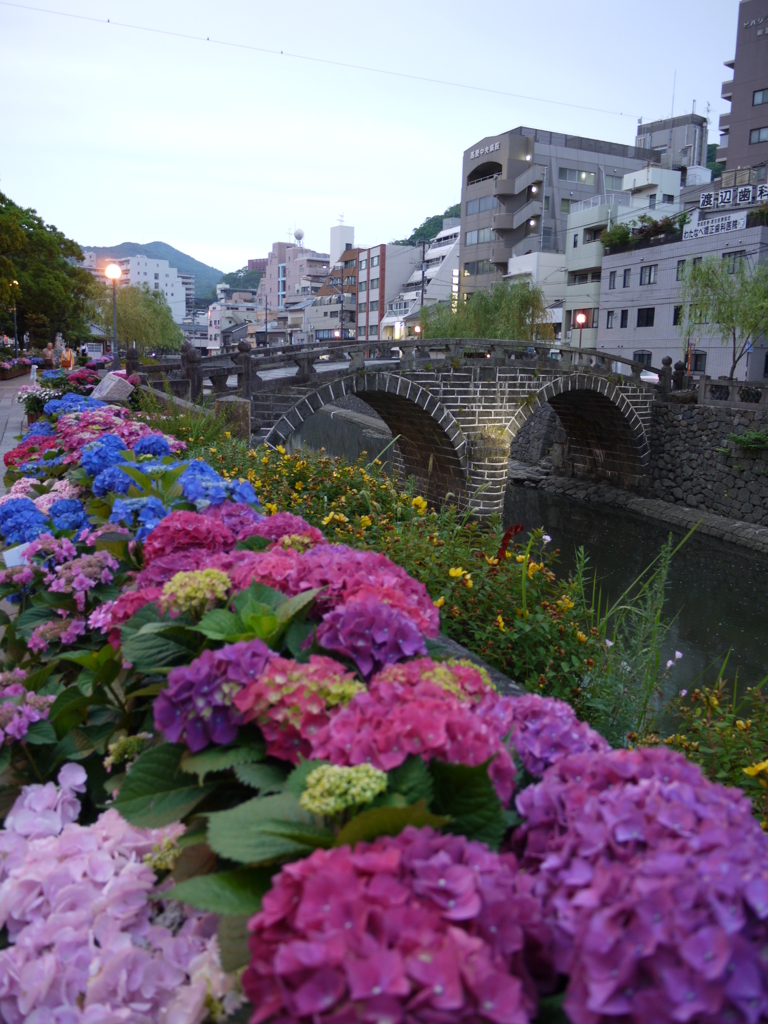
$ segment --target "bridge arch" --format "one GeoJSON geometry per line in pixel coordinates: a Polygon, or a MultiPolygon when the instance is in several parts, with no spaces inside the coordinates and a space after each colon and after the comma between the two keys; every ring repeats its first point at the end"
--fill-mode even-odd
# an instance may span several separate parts
{"type": "Polygon", "coordinates": [[[566,435],[557,456],[552,452],[556,468],[571,470],[574,475],[603,479],[627,487],[641,487],[650,459],[650,447],[646,429],[640,416],[626,395],[605,377],[589,374],[576,373],[557,377],[545,385],[511,417],[505,429],[512,439],[530,416],[547,403],[554,409],[566,435]]]}
{"type": "Polygon", "coordinates": [[[319,374],[317,387],[298,398],[294,405],[277,420],[264,439],[265,443],[276,446],[285,442],[303,422],[325,406],[347,395],[356,395],[378,413],[397,439],[397,448],[405,475],[414,477],[429,503],[441,504],[450,492],[459,502],[466,491],[469,471],[469,456],[467,439],[460,425],[448,408],[431,394],[428,388],[395,373],[366,372],[347,375],[322,384],[319,374]]]}

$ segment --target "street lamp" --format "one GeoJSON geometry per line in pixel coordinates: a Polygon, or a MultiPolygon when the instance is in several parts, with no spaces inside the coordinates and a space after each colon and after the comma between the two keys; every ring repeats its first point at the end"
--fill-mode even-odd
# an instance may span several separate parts
{"type": "MultiPolygon", "coordinates": [[[[13,309],[14,323],[14,353],[15,357],[18,357],[18,342],[17,321],[16,302],[14,301],[13,309]]],[[[18,281],[14,279],[11,283],[11,287],[18,287],[18,281]]]]}
{"type": "Polygon", "coordinates": [[[120,369],[120,363],[117,339],[116,289],[116,285],[122,274],[121,268],[116,263],[111,263],[105,269],[105,274],[112,282],[113,310],[113,358],[112,369],[120,369]]]}
{"type": "Polygon", "coordinates": [[[579,337],[579,347],[581,350],[582,344],[582,335],[583,327],[586,322],[587,318],[583,312],[579,312],[576,316],[576,322],[578,323],[580,332],[579,337]]]}

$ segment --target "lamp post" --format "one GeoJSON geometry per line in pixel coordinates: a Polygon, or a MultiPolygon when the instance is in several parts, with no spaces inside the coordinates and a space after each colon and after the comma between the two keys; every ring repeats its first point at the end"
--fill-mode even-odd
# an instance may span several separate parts
{"type": "MultiPolygon", "coordinates": [[[[14,353],[15,357],[18,357],[18,343],[17,320],[16,300],[14,300],[13,310],[14,324],[14,353]]],[[[10,286],[18,288],[18,280],[13,280],[10,286]]]]}
{"type": "Polygon", "coordinates": [[[576,322],[578,323],[580,332],[579,337],[579,348],[582,349],[582,335],[583,327],[586,322],[587,317],[582,311],[576,315],[576,322]]]}
{"type": "Polygon", "coordinates": [[[110,263],[105,270],[105,275],[112,281],[113,313],[113,356],[112,369],[120,369],[120,363],[117,336],[116,290],[117,281],[120,279],[122,272],[120,267],[114,263],[110,263]]]}

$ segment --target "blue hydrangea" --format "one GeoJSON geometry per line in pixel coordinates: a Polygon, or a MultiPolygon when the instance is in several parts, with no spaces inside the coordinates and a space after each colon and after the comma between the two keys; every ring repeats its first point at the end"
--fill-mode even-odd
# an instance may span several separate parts
{"type": "Polygon", "coordinates": [[[159,458],[165,457],[170,455],[170,447],[168,442],[164,437],[157,435],[150,435],[139,439],[134,446],[134,453],[136,457],[150,455],[159,458]]]}
{"type": "Polygon", "coordinates": [[[66,531],[77,530],[89,523],[84,505],[80,501],[73,499],[63,499],[52,504],[49,510],[49,514],[56,529],[66,531]]]}
{"type": "Polygon", "coordinates": [[[48,475],[51,467],[59,465],[63,462],[63,456],[58,456],[48,459],[42,459],[33,460],[23,463],[19,467],[19,471],[25,476],[34,477],[41,479],[48,475]]]}
{"type": "Polygon", "coordinates": [[[12,545],[31,542],[50,527],[47,517],[41,513],[30,499],[26,498],[10,499],[0,506],[0,531],[5,539],[6,545],[12,545]]]}
{"type": "Polygon", "coordinates": [[[108,521],[115,523],[122,523],[132,529],[136,529],[136,540],[143,540],[162,519],[170,513],[157,496],[138,498],[116,498],[108,521]]]}
{"type": "Polygon", "coordinates": [[[37,421],[26,430],[23,436],[24,440],[32,436],[52,436],[56,432],[54,427],[49,421],[37,421]]]}
{"type": "Polygon", "coordinates": [[[80,395],[74,392],[68,392],[59,399],[53,399],[44,405],[43,410],[46,415],[58,415],[75,412],[79,412],[102,407],[105,403],[101,401],[88,397],[80,395]]]}
{"type": "Polygon", "coordinates": [[[225,500],[248,503],[257,503],[257,497],[250,483],[235,480],[229,481],[220,476],[209,464],[201,461],[195,461],[190,463],[187,469],[179,479],[186,500],[197,503],[201,506],[221,504],[225,500]]]}
{"type": "Polygon", "coordinates": [[[90,477],[95,477],[106,468],[117,464],[123,461],[123,453],[126,447],[122,439],[114,434],[105,434],[101,438],[86,445],[83,449],[81,459],[81,464],[90,477]]]}
{"type": "Polygon", "coordinates": [[[133,482],[127,474],[122,472],[120,465],[113,465],[108,467],[97,474],[93,481],[92,488],[93,494],[98,498],[110,493],[126,494],[133,482]]]}
{"type": "Polygon", "coordinates": [[[59,378],[63,378],[63,372],[59,369],[49,369],[43,371],[40,375],[41,379],[46,380],[58,380],[59,378]]]}
{"type": "Polygon", "coordinates": [[[142,462],[137,465],[137,469],[144,474],[155,477],[159,476],[166,472],[185,464],[183,462],[175,461],[166,463],[158,462],[142,462]]]}

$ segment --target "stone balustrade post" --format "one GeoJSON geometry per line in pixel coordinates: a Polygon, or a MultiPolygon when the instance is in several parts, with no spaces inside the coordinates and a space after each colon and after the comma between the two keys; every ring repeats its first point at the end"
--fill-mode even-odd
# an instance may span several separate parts
{"type": "Polygon", "coordinates": [[[670,393],[672,385],[672,358],[665,355],[662,359],[662,366],[659,377],[659,386],[662,393],[670,393]]]}
{"type": "Polygon", "coordinates": [[[674,391],[682,391],[683,389],[685,374],[685,364],[679,360],[674,365],[674,370],[672,374],[672,385],[674,391]]]}

